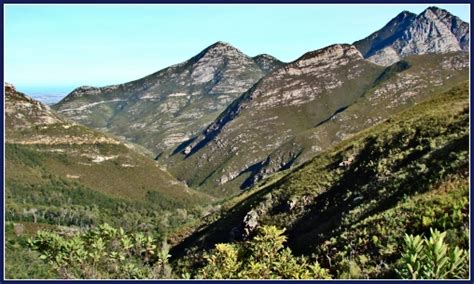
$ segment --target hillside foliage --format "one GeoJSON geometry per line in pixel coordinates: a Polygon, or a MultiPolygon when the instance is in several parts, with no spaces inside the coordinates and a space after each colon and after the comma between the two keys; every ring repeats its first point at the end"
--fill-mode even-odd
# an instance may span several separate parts
{"type": "Polygon", "coordinates": [[[62,278],[71,279],[113,279],[117,278],[122,279],[167,278],[171,275],[167,261],[169,257],[166,244],[158,246],[158,241],[151,236],[140,232],[128,233],[121,228],[116,229],[105,223],[91,230],[71,236],[63,236],[55,232],[39,231],[36,236],[28,241],[28,246],[40,253],[39,258],[52,266],[62,278]]]}

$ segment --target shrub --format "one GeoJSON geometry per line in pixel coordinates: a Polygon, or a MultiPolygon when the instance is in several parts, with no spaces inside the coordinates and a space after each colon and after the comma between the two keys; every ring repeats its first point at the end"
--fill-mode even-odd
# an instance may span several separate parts
{"type": "Polygon", "coordinates": [[[196,278],[202,278],[223,279],[228,278],[253,279],[329,279],[330,277],[327,270],[320,267],[318,263],[309,263],[305,257],[295,257],[289,248],[285,248],[284,245],[286,238],[283,234],[285,230],[280,230],[274,226],[262,226],[259,230],[257,235],[253,239],[242,244],[217,244],[214,250],[209,253],[205,254],[206,265],[198,271],[196,278]]]}
{"type": "Polygon", "coordinates": [[[405,235],[403,247],[404,251],[398,265],[396,271],[401,278],[422,279],[438,279],[461,278],[467,278],[468,268],[468,255],[466,251],[457,247],[451,248],[444,241],[446,233],[430,229],[431,235],[429,239],[423,238],[421,236],[405,235]]]}

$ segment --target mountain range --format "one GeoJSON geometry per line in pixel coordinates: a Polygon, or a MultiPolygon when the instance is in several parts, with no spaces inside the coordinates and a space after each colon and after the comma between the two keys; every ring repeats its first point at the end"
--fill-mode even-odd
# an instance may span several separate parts
{"type": "Polygon", "coordinates": [[[379,121],[393,113],[426,97],[428,93],[448,88],[467,77],[468,57],[464,51],[469,47],[468,24],[444,10],[431,7],[418,15],[404,11],[378,31],[352,45],[338,44],[307,53],[293,62],[284,63],[269,55],[260,55],[252,58],[226,43],[217,42],[185,62],[165,69],[141,79],[129,83],[101,88],[79,87],[54,107],[59,113],[88,126],[117,135],[132,142],[142,145],[154,153],[158,161],[167,166],[174,175],[194,188],[201,188],[220,197],[237,192],[269,174],[303,162],[329,145],[379,121]],[[399,96],[386,96],[387,91],[396,87],[399,96]],[[431,73],[429,68],[438,68],[441,72],[431,73]],[[412,58],[413,55],[425,55],[424,59],[412,58]],[[452,71],[452,76],[445,75],[452,71]]]}
{"type": "Polygon", "coordinates": [[[158,154],[182,142],[187,140],[207,126],[226,106],[266,74],[284,63],[268,55],[260,55],[252,58],[226,43],[217,42],[185,62],[169,67],[138,80],[124,84],[99,88],[83,86],[76,89],[54,106],[58,112],[76,121],[88,126],[113,133],[130,141],[144,146],[158,154]]]}
{"type": "Polygon", "coordinates": [[[242,189],[251,185],[256,181],[277,171],[305,161],[327,147],[387,118],[392,114],[425,99],[435,92],[446,89],[468,79],[469,55],[462,53],[450,53],[439,55],[424,55],[414,58],[409,58],[385,69],[365,60],[353,46],[345,45],[336,45],[316,52],[307,54],[261,80],[223,112],[220,117],[195,139],[179,154],[175,154],[176,164],[169,168],[179,179],[186,179],[189,185],[196,188],[201,187],[221,191],[229,186],[242,189]],[[434,68],[439,72],[431,72],[434,68]]]}
{"type": "MultiPolygon", "coordinates": [[[[228,43],[216,42],[188,60],[134,81],[105,87],[82,86],[77,88],[55,105],[47,106],[18,91],[10,84],[5,84],[6,220],[12,224],[6,254],[12,256],[6,274],[19,274],[15,267],[23,267],[27,276],[36,273],[24,265],[26,258],[37,270],[49,271],[54,268],[40,266],[40,257],[24,247],[22,236],[47,228],[66,236],[80,233],[106,222],[133,232],[144,232],[172,246],[170,260],[176,277],[198,277],[208,261],[216,269],[234,269],[220,264],[216,252],[232,254],[216,244],[229,243],[234,248],[253,240],[262,241],[259,230],[263,225],[285,228],[286,252],[316,262],[333,278],[397,278],[404,233],[427,236],[433,228],[447,232],[447,243],[464,248],[469,247],[468,180],[469,170],[469,24],[443,9],[430,7],[418,15],[404,10],[378,31],[352,44],[338,43],[306,53],[291,62],[283,62],[268,54],[250,57],[228,43]],[[27,227],[25,233],[18,226],[27,227]]],[[[254,260],[257,256],[245,255],[245,259],[254,260]]],[[[143,266],[152,265],[148,257],[143,266]]],[[[219,271],[214,277],[225,275],[219,271]]]]}

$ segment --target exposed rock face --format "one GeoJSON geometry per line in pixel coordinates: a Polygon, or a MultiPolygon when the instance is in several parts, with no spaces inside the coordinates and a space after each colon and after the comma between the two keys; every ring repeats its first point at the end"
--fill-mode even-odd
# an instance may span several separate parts
{"type": "MultiPolygon", "coordinates": [[[[52,110],[46,105],[29,97],[22,93],[16,91],[13,85],[5,83],[5,109],[6,139],[8,143],[27,145],[92,145],[107,144],[120,145],[125,143],[117,139],[88,130],[82,126],[76,124],[61,117],[52,110]]],[[[133,145],[126,145],[133,148],[133,145]]]]}
{"type": "Polygon", "coordinates": [[[97,88],[87,86],[78,88],[55,106],[58,111],[72,119],[92,127],[107,131],[132,141],[143,145],[154,152],[159,153],[188,139],[199,132],[214,119],[232,101],[281,62],[271,57],[260,58],[256,60],[247,56],[237,49],[223,42],[217,42],[187,61],[162,70],[139,80],[119,85],[97,88]]]}
{"type": "Polygon", "coordinates": [[[11,92],[16,92],[16,89],[13,84],[7,82],[6,81],[4,85],[5,91],[6,92],[8,92],[13,93],[11,92]]]}
{"type": "Polygon", "coordinates": [[[406,11],[401,13],[380,30],[361,40],[353,44],[360,50],[364,57],[373,62],[381,65],[388,66],[406,56],[419,54],[442,53],[460,51],[468,51],[469,47],[469,24],[454,16],[445,10],[434,7],[430,7],[418,15],[406,11]]]}

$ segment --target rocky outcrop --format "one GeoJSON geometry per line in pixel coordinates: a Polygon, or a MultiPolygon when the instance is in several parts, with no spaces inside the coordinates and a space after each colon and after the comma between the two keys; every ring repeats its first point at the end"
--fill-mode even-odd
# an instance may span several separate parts
{"type": "Polygon", "coordinates": [[[49,106],[43,104],[29,97],[22,93],[16,91],[16,89],[11,83],[5,83],[4,90],[5,88],[5,115],[6,121],[5,121],[7,128],[19,130],[25,128],[30,128],[36,126],[43,126],[65,122],[51,110],[49,106]]]}
{"type": "Polygon", "coordinates": [[[445,10],[434,7],[430,7],[418,15],[405,11],[401,13],[380,30],[372,34],[366,38],[356,42],[354,44],[368,60],[381,65],[388,66],[404,57],[411,55],[415,55],[461,51],[468,51],[469,47],[469,24],[456,17],[445,10]]]}

